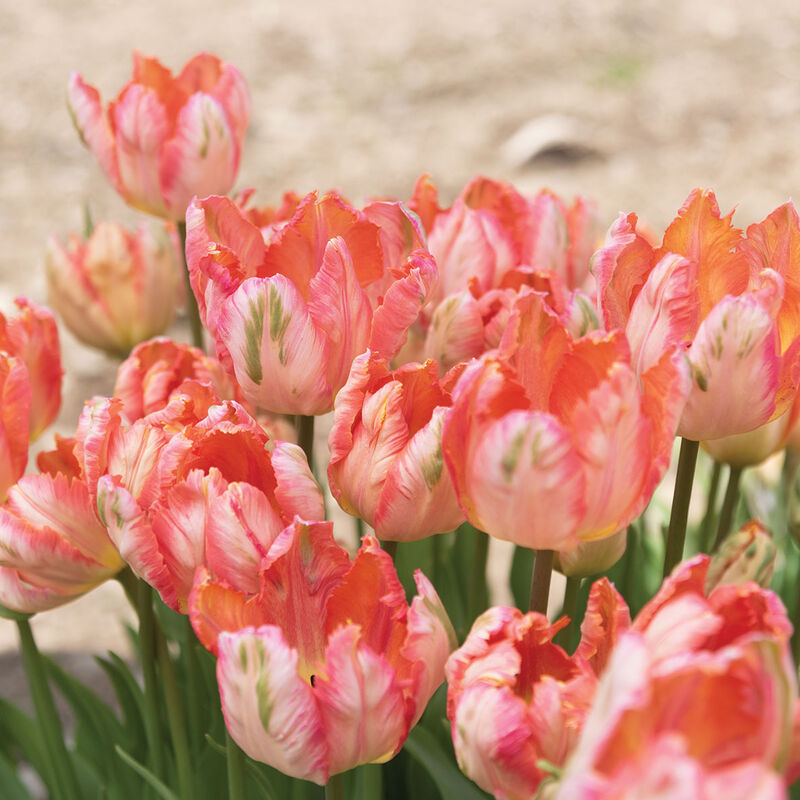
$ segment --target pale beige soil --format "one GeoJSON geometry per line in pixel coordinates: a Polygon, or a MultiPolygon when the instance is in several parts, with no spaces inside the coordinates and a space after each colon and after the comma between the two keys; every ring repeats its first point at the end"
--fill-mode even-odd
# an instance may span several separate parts
{"type": "MultiPolygon", "coordinates": [[[[0,49],[3,67],[0,91],[0,309],[9,311],[12,298],[20,292],[44,301],[43,250],[46,237],[80,228],[82,203],[89,199],[95,219],[136,219],[109,186],[73,130],[65,108],[65,86],[70,70],[78,70],[109,99],[129,79],[131,50],[156,55],[176,70],[195,52],[208,49],[237,64],[250,82],[253,115],[238,186],[256,186],[261,202],[277,201],[283,191],[338,188],[357,202],[371,195],[407,196],[420,172],[430,171],[447,201],[476,172],[507,179],[529,192],[545,185],[567,195],[582,192],[596,197],[605,228],[620,210],[639,212],[657,230],[663,228],[694,186],[714,187],[724,211],[737,204],[740,225],[759,220],[800,187],[800,5],[792,0],[732,1],[514,0],[455,2],[451,0],[252,2],[73,0],[0,0],[0,49]],[[563,115],[568,149],[522,164],[508,155],[507,142],[524,124],[555,114],[563,115]]],[[[42,615],[33,623],[44,649],[102,651],[121,642],[122,594],[114,584],[61,610],[42,615]]],[[[114,363],[79,346],[65,333],[66,396],[58,430],[72,431],[84,397],[112,389],[114,363]]],[[[1,622],[0,649],[16,648],[14,625],[1,622]]],[[[5,676],[0,691],[15,691],[5,676]]]]}

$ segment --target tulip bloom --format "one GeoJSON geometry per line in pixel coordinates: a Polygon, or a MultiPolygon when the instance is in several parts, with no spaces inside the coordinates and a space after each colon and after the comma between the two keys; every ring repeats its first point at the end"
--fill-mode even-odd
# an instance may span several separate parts
{"type": "Polygon", "coordinates": [[[265,243],[261,230],[247,220],[233,202],[222,196],[193,201],[187,213],[187,260],[201,318],[215,339],[218,357],[238,382],[250,403],[273,412],[309,415],[325,413],[333,408],[334,397],[346,380],[354,358],[368,348],[391,359],[405,343],[408,328],[416,318],[436,281],[436,267],[428,252],[413,250],[403,264],[395,265],[381,247],[380,228],[333,193],[319,199],[312,192],[298,205],[295,215],[265,243]]]}
{"type": "Polygon", "coordinates": [[[496,537],[535,549],[572,550],[582,541],[601,539],[620,531],[641,513],[668,466],[674,434],[688,388],[686,368],[679,353],[668,353],[639,379],[632,369],[628,347],[621,330],[607,334],[594,333],[574,341],[539,295],[529,293],[518,298],[499,351],[468,366],[452,391],[453,404],[444,421],[442,448],[461,505],[470,523],[496,537]]]}
{"type": "Polygon", "coordinates": [[[415,575],[418,593],[409,606],[391,560],[373,537],[365,537],[354,561],[334,542],[331,522],[308,523],[296,518],[272,543],[261,565],[257,594],[238,592],[198,571],[191,599],[191,620],[199,639],[218,655],[217,674],[224,717],[231,736],[247,754],[292,776],[325,784],[329,777],[364,763],[382,763],[396,755],[443,677],[444,664],[456,641],[453,629],[434,588],[418,570],[415,575]]]}
{"type": "Polygon", "coordinates": [[[463,772],[483,789],[499,798],[522,800],[533,797],[547,774],[541,767],[542,760],[561,767],[575,744],[585,716],[590,709],[597,678],[584,660],[569,657],[562,648],[552,643],[554,634],[567,623],[565,618],[552,626],[544,616],[535,612],[524,614],[516,609],[495,606],[476,620],[464,644],[452,654],[446,665],[448,685],[448,711],[456,757],[463,772]]]}
{"type": "Polygon", "coordinates": [[[4,351],[0,351],[0,501],[5,501],[7,491],[25,473],[28,457],[29,435],[29,421],[31,405],[31,387],[27,371],[24,364],[4,351]]]}
{"type": "Polygon", "coordinates": [[[444,467],[441,444],[443,418],[451,401],[449,395],[439,383],[437,366],[432,362],[406,365],[391,372],[385,360],[368,352],[354,360],[348,381],[337,396],[333,424],[329,438],[330,459],[328,475],[332,493],[344,510],[367,521],[380,539],[412,541],[429,535],[453,530],[464,521],[449,474],[444,467]]]}
{"type": "Polygon", "coordinates": [[[141,226],[135,234],[118,224],[100,222],[86,241],[73,234],[69,236],[65,247],[52,236],[48,244],[47,269],[49,301],[72,333],[83,343],[111,353],[127,355],[133,346],[168,329],[182,298],[181,263],[178,243],[174,230],[161,226],[141,226]]]}
{"type": "Polygon", "coordinates": [[[194,380],[210,385],[214,393],[220,400],[237,399],[237,389],[216,359],[208,356],[198,348],[166,338],[158,338],[143,343],[134,348],[130,356],[119,366],[113,394],[122,401],[125,415],[130,422],[166,407],[172,394],[181,387],[186,380],[194,380]]]}
{"type": "Polygon", "coordinates": [[[176,77],[156,59],[143,57],[135,52],[133,77],[104,112],[98,91],[75,73],[71,75],[68,87],[69,106],[76,128],[116,190],[132,206],[146,212],[177,221],[182,219],[193,195],[225,194],[231,189],[238,169],[243,139],[249,121],[250,103],[245,80],[236,68],[209,54],[194,56],[176,77]]]}
{"type": "Polygon", "coordinates": [[[577,656],[588,657],[601,650],[609,663],[603,672],[594,702],[556,797],[629,798],[648,796],[658,788],[666,798],[701,797],[784,797],[780,773],[792,770],[790,751],[797,698],[797,681],[787,646],[791,626],[777,597],[753,584],[719,585],[709,591],[709,557],[700,555],[679,565],[630,626],[617,615],[628,612],[618,594],[605,591],[603,600],[596,591],[604,587],[594,584],[577,656]]]}
{"type": "Polygon", "coordinates": [[[677,345],[685,349],[692,369],[692,388],[677,432],[692,440],[709,440],[745,433],[781,416],[794,402],[800,368],[800,223],[791,202],[777,208],[761,223],[748,227],[746,236],[731,224],[731,215],[721,216],[713,193],[694,190],[665,234],[661,248],[655,248],[637,230],[636,214],[620,215],[593,261],[600,307],[607,328],[624,327],[631,345],[633,362],[640,374],[658,361],[665,349],[677,345]]]}
{"type": "MultiPolygon", "coordinates": [[[[256,582],[262,552],[297,513],[314,520],[325,516],[321,492],[299,447],[286,442],[271,442],[255,420],[237,403],[229,401],[209,408],[207,417],[170,432],[158,418],[154,422],[145,417],[117,434],[104,471],[97,480],[97,503],[112,540],[135,572],[154,587],[168,606],[184,613],[196,568],[206,563],[216,575],[235,586],[250,587],[256,582]]],[[[95,436],[92,450],[96,452],[103,437],[95,436]]]]}
{"type": "Polygon", "coordinates": [[[55,475],[26,475],[10,490],[7,502],[0,510],[0,603],[15,611],[31,613],[53,608],[79,596],[117,573],[125,565],[98,518],[86,484],[61,474],[55,475]]]}

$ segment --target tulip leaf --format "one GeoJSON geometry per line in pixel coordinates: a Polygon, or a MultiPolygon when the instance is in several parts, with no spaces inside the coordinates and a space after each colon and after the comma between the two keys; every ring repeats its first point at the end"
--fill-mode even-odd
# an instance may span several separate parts
{"type": "Polygon", "coordinates": [[[433,735],[422,727],[418,726],[411,731],[405,745],[405,749],[410,753],[412,757],[422,765],[432,778],[440,792],[443,800],[486,800],[489,796],[482,791],[462,774],[443,750],[433,735]]]}
{"type": "Polygon", "coordinates": [[[0,735],[10,740],[15,747],[19,749],[24,760],[28,762],[51,790],[51,796],[57,797],[48,759],[43,744],[41,732],[35,720],[4,698],[0,698],[0,735]]]}
{"type": "MultiPolygon", "coordinates": [[[[279,796],[267,777],[255,762],[246,757],[245,761],[247,773],[260,788],[262,796],[267,800],[278,800],[279,796]]],[[[207,733],[205,739],[211,749],[219,754],[227,760],[227,751],[226,747],[215,740],[212,736],[207,733]]]]}
{"type": "Polygon", "coordinates": [[[20,781],[12,764],[8,762],[6,758],[0,756],[0,796],[5,800],[32,800],[31,794],[20,781]]]}
{"type": "Polygon", "coordinates": [[[103,670],[112,684],[118,703],[123,715],[123,726],[126,731],[130,732],[132,741],[142,743],[146,741],[144,725],[144,695],[135,678],[126,664],[116,653],[109,652],[109,659],[95,657],[95,661],[103,670]]]}
{"type": "Polygon", "coordinates": [[[174,793],[158,778],[143,765],[136,760],[118,745],[116,745],[115,750],[120,759],[144,779],[157,793],[164,800],[180,800],[178,796],[174,793]]]}

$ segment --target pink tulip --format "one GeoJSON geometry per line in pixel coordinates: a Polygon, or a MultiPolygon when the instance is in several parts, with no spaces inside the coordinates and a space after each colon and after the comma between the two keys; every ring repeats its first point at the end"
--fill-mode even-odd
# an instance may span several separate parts
{"type": "Polygon", "coordinates": [[[204,53],[193,57],[176,77],[155,58],[146,58],[134,53],[134,76],[104,112],[98,91],[73,72],[68,85],[69,106],[76,128],[119,194],[132,206],[152,214],[174,220],[182,220],[192,197],[227,193],[232,187],[238,168],[244,135],[249,121],[250,103],[245,81],[237,69],[212,55],[204,53]]]}
{"type": "Polygon", "coordinates": [[[412,541],[429,535],[453,530],[464,521],[449,474],[444,466],[441,445],[442,424],[451,397],[439,383],[437,366],[432,362],[406,365],[392,372],[385,359],[368,352],[355,359],[347,382],[337,396],[333,424],[329,438],[330,459],[328,473],[331,491],[343,509],[373,525],[378,538],[399,541],[412,541]]]}
{"type": "Polygon", "coordinates": [[[299,447],[286,442],[271,442],[255,420],[237,403],[230,401],[210,407],[206,417],[171,431],[160,421],[143,418],[114,436],[105,468],[97,480],[97,503],[112,540],[133,570],[160,592],[165,603],[184,613],[196,568],[207,564],[214,574],[236,586],[250,586],[257,582],[259,564],[264,551],[296,513],[313,520],[325,516],[321,492],[299,447]]]}
{"type": "Polygon", "coordinates": [[[29,431],[32,393],[29,377],[25,366],[22,361],[9,355],[6,351],[0,351],[0,501],[5,501],[8,490],[25,473],[28,457],[29,431]]]}
{"type": "Polygon", "coordinates": [[[713,193],[694,190],[665,234],[662,246],[657,249],[637,231],[637,215],[620,215],[594,259],[599,303],[607,327],[624,327],[631,345],[633,362],[640,375],[658,361],[665,349],[677,345],[685,349],[692,369],[692,387],[677,433],[693,440],[715,439],[745,433],[781,416],[793,402],[800,372],[800,223],[791,202],[779,207],[761,223],[748,227],[746,236],[731,224],[731,215],[721,216],[713,193]]]}
{"type": "Polygon", "coordinates": [[[85,483],[61,474],[55,476],[43,474],[25,476],[10,490],[7,502],[0,510],[0,603],[15,611],[31,613],[53,608],[79,596],[117,573],[125,565],[99,520],[85,483]]]}
{"type": "Polygon", "coordinates": [[[372,537],[366,537],[354,561],[334,542],[331,522],[307,523],[298,518],[272,542],[261,565],[257,594],[240,592],[199,572],[191,599],[191,618],[195,631],[206,646],[218,653],[217,674],[225,722],[233,738],[247,754],[292,776],[324,784],[330,776],[364,763],[382,763],[395,756],[443,678],[444,664],[456,640],[452,627],[433,587],[418,570],[415,576],[418,593],[409,606],[391,560],[372,537]]]}
{"type": "Polygon", "coordinates": [[[436,279],[436,267],[428,252],[414,250],[402,264],[394,264],[382,248],[379,227],[336,195],[309,194],[299,205],[294,216],[265,243],[261,230],[247,220],[233,202],[220,196],[194,201],[187,213],[187,260],[203,323],[215,338],[219,358],[237,380],[249,402],[273,412],[312,415],[331,411],[336,393],[346,381],[353,359],[368,348],[391,359],[405,342],[408,329],[423,306],[436,279]]]}
{"type": "Polygon", "coordinates": [[[594,333],[575,341],[538,294],[530,293],[518,297],[499,351],[468,366],[452,391],[454,403],[444,422],[442,448],[461,505],[470,523],[498,538],[536,549],[572,550],[582,541],[601,539],[620,531],[641,513],[668,466],[674,434],[688,386],[688,376],[680,353],[668,353],[639,379],[633,370],[626,340],[620,331],[608,334],[594,333]]]}
{"type": "Polygon", "coordinates": [[[71,332],[83,343],[114,354],[127,355],[133,346],[155,335],[163,333],[169,326],[182,299],[181,263],[176,233],[170,228],[143,225],[134,233],[115,223],[101,222],[85,242],[74,234],[70,235],[65,246],[52,237],[48,244],[47,269],[49,301],[71,332]]]}
{"type": "Polygon", "coordinates": [[[523,614],[515,608],[494,607],[476,620],[464,644],[450,656],[446,666],[448,685],[448,711],[456,757],[463,772],[484,790],[506,800],[526,800],[534,795],[547,774],[542,768],[543,761],[559,768],[574,747],[585,716],[590,709],[596,682],[596,676],[581,659],[570,657],[551,640],[567,620],[551,625],[543,615],[534,612],[523,614]]]}

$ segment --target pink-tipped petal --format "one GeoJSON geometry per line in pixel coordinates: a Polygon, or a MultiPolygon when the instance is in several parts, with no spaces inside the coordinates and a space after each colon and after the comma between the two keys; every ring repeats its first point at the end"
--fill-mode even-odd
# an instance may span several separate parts
{"type": "Polygon", "coordinates": [[[324,500],[321,488],[317,482],[310,468],[304,452],[297,444],[277,440],[271,454],[271,461],[277,483],[275,490],[275,497],[286,518],[290,519],[296,516],[309,520],[322,520],[325,516],[324,500]]]}

